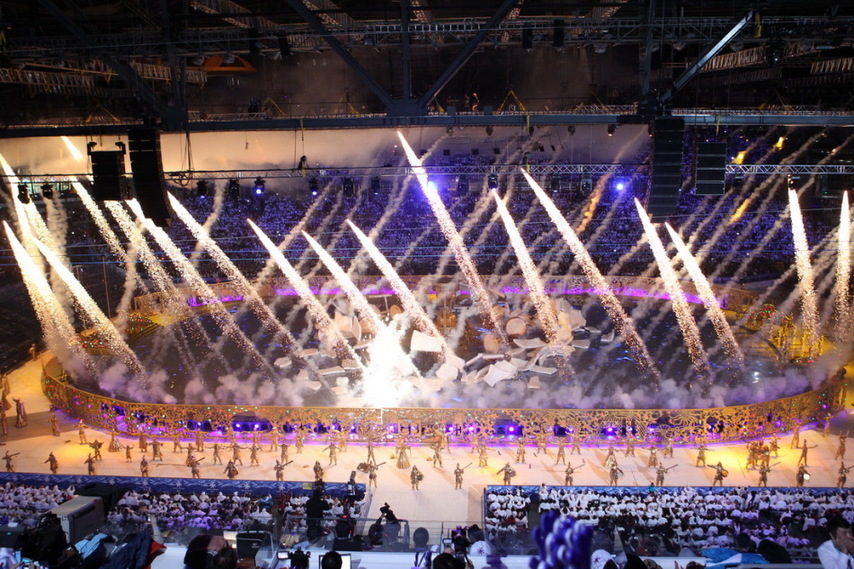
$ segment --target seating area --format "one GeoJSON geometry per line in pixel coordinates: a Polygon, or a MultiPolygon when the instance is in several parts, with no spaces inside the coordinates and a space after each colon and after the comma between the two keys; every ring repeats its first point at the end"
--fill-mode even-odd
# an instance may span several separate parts
{"type": "Polygon", "coordinates": [[[670,488],[518,487],[487,487],[484,496],[484,516],[487,535],[498,547],[516,551],[530,543],[530,531],[541,515],[548,511],[557,511],[597,528],[598,547],[614,552],[616,531],[624,544],[643,549],[646,556],[675,555],[686,549],[695,552],[710,548],[735,546],[738,534],[746,534],[756,546],[763,540],[770,540],[783,547],[795,556],[804,555],[810,560],[818,544],[827,539],[822,529],[830,513],[841,515],[850,521],[854,520],[854,495],[848,491],[823,488],[700,488],[692,487],[670,488]]]}

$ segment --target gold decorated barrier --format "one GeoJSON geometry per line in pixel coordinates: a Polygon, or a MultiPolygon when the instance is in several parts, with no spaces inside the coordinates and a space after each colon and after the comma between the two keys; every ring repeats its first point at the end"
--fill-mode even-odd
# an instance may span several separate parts
{"type": "Polygon", "coordinates": [[[667,436],[679,443],[690,443],[706,438],[715,441],[731,441],[793,430],[796,424],[806,424],[825,419],[842,408],[844,403],[843,384],[838,376],[829,378],[822,388],[794,396],[756,404],[704,409],[470,409],[283,407],[279,406],[158,404],[129,402],[89,393],[66,383],[61,366],[53,360],[46,368],[42,378],[43,390],[52,403],[71,416],[97,428],[108,431],[117,426],[131,434],[136,432],[140,424],[147,424],[146,430],[170,427],[184,427],[187,421],[209,421],[214,429],[230,425],[235,416],[256,417],[275,426],[287,425],[329,426],[335,422],[343,428],[355,427],[356,440],[381,439],[381,435],[403,429],[426,440],[439,430],[452,430],[457,440],[468,439],[471,434],[481,431],[498,440],[503,437],[502,426],[512,423],[524,427],[529,434],[541,426],[549,432],[556,424],[593,444],[599,440],[607,445],[606,434],[617,435],[623,428],[633,431],[640,440],[667,436]]]}

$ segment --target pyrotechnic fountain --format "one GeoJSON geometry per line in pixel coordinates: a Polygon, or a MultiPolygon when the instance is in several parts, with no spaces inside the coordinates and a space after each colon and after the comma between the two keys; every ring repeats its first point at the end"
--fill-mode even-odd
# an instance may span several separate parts
{"type": "Polygon", "coordinates": [[[502,345],[507,345],[507,338],[505,332],[498,323],[498,317],[494,314],[492,301],[479,275],[462,239],[436,190],[435,186],[430,184],[426,173],[420,161],[402,134],[397,132],[402,145],[424,193],[428,200],[444,235],[450,244],[467,284],[473,289],[475,300],[479,305],[483,316],[500,337],[502,345]]]}
{"type": "Polygon", "coordinates": [[[666,250],[659,237],[656,230],[637,198],[635,204],[646,234],[656,260],[657,265],[662,277],[664,286],[669,296],[682,333],[685,339],[688,352],[701,379],[708,383],[710,374],[709,363],[701,342],[700,334],[675,272],[667,255],[666,250]]]}
{"type": "Polygon", "coordinates": [[[788,193],[793,236],[795,247],[795,259],[801,291],[801,303],[802,319],[808,335],[808,344],[811,350],[817,350],[819,338],[819,319],[814,277],[803,219],[798,201],[798,196],[796,191],[790,189],[788,193]]]}
{"type": "Polygon", "coordinates": [[[842,204],[840,212],[840,223],[838,233],[838,247],[835,284],[833,293],[835,305],[834,320],[834,337],[842,340],[847,339],[850,331],[850,307],[849,288],[851,264],[850,228],[851,226],[848,193],[847,191],[842,194],[842,204]]]}

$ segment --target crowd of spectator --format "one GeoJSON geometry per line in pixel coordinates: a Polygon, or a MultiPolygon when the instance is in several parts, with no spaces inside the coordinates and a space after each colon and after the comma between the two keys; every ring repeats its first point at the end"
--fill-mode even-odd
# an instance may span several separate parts
{"type": "Polygon", "coordinates": [[[657,542],[659,550],[644,552],[648,555],[683,555],[709,548],[738,546],[739,536],[746,536],[754,547],[764,540],[769,540],[786,549],[795,552],[816,547],[825,537],[823,529],[830,517],[840,516],[850,521],[854,519],[854,494],[823,489],[735,488],[716,492],[698,488],[607,489],[552,487],[543,486],[536,490],[525,488],[489,489],[485,495],[485,527],[489,538],[507,547],[529,542],[529,518],[552,511],[571,516],[598,529],[606,548],[612,548],[616,529],[624,543],[645,543],[648,549],[657,542]]]}

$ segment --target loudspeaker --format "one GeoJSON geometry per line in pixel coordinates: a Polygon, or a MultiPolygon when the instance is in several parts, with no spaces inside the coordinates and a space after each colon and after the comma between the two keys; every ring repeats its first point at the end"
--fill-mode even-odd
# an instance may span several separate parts
{"type": "Polygon", "coordinates": [[[146,217],[150,218],[157,226],[165,227],[170,225],[172,215],[165,193],[165,183],[162,166],[159,134],[156,129],[147,127],[133,128],[128,134],[130,159],[136,199],[137,199],[146,217]]]}
{"type": "Polygon", "coordinates": [[[649,178],[649,193],[646,208],[648,214],[653,222],[661,222],[674,213],[679,201],[682,179],[682,163],[684,128],[684,119],[672,117],[659,117],[653,120],[653,132],[651,170],[649,178]]]}
{"type": "Polygon", "coordinates": [[[94,151],[90,153],[92,167],[93,181],[92,196],[95,201],[117,201],[126,199],[128,194],[128,182],[125,176],[126,172],[124,160],[124,153],[120,151],[94,151]]]}
{"type": "Polygon", "coordinates": [[[720,142],[702,142],[697,144],[696,157],[695,177],[696,195],[723,195],[725,191],[726,165],[726,158],[727,144],[720,142]]]}
{"type": "Polygon", "coordinates": [[[526,50],[533,50],[533,30],[528,28],[522,29],[522,48],[526,50]]]}

